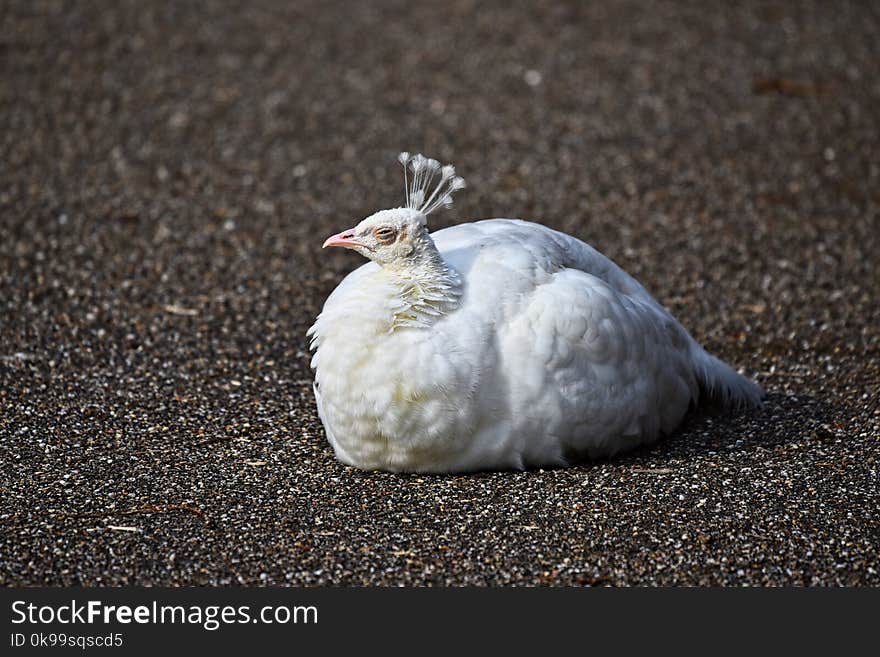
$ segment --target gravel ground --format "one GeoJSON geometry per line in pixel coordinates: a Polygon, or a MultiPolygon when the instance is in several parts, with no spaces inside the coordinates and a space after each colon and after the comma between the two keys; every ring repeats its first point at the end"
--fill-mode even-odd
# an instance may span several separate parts
{"type": "Polygon", "coordinates": [[[877,270],[880,161],[880,13],[874,3],[646,3],[620,1],[547,5],[455,1],[415,7],[415,3],[231,2],[22,2],[4,2],[0,17],[0,584],[574,584],[879,585],[880,581],[880,311],[877,270]],[[401,183],[394,156],[404,148],[454,162],[470,184],[453,211],[431,216],[435,226],[494,216],[526,217],[581,236],[640,278],[710,350],[755,376],[770,394],[764,410],[736,415],[703,409],[659,446],[616,460],[557,470],[453,476],[404,476],[356,471],[335,462],[313,407],[305,332],[327,294],[360,259],[352,253],[321,252],[321,240],[375,210],[400,203],[401,183]]]}

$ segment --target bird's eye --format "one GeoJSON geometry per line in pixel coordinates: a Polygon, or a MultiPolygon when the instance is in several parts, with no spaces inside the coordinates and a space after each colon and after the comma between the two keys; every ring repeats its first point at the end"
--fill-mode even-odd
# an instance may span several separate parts
{"type": "Polygon", "coordinates": [[[381,243],[388,244],[394,241],[396,237],[396,230],[389,226],[385,226],[374,229],[373,234],[376,239],[381,243]]]}

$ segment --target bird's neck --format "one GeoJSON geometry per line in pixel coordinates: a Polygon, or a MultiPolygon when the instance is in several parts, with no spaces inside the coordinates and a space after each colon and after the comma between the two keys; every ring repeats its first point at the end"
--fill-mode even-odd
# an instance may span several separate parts
{"type": "Polygon", "coordinates": [[[398,291],[390,331],[406,327],[411,328],[428,327],[441,318],[453,311],[459,306],[463,290],[463,281],[459,274],[442,256],[431,239],[427,235],[425,240],[420,240],[410,258],[397,267],[384,267],[398,291]]]}

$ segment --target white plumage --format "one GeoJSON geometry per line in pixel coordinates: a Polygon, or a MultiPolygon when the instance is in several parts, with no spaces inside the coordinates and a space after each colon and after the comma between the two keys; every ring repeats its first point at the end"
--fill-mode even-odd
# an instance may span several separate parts
{"type": "MultiPolygon", "coordinates": [[[[397,471],[448,472],[564,465],[585,457],[604,457],[648,443],[674,430],[703,390],[730,406],[761,404],[761,389],[703,350],[684,328],[634,279],[601,253],[573,237],[527,221],[498,219],[462,224],[428,235],[425,214],[439,205],[451,203],[451,192],[464,184],[444,167],[432,202],[426,189],[431,179],[405,153],[401,160],[415,175],[406,185],[408,207],[382,211],[364,220],[355,228],[331,237],[324,245],[352,247],[373,260],[348,275],[332,293],[311,330],[317,406],[329,440],[341,462],[361,468],[397,471]]],[[[422,168],[440,172],[437,162],[422,158],[422,168]]]]}

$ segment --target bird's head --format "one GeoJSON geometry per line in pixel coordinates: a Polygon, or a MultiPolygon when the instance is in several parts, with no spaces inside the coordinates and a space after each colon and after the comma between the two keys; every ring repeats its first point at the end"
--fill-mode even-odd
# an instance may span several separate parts
{"type": "Polygon", "coordinates": [[[354,227],[331,236],[323,244],[324,248],[333,246],[351,249],[383,266],[387,266],[403,262],[419,250],[420,242],[429,239],[425,216],[420,211],[405,207],[379,211],[363,220],[354,227]]]}
{"type": "Polygon", "coordinates": [[[380,211],[366,218],[354,227],[331,236],[324,242],[323,247],[336,246],[354,250],[385,268],[405,268],[408,263],[424,255],[433,244],[427,230],[427,216],[438,207],[452,205],[452,194],[465,186],[464,180],[455,175],[455,169],[451,165],[441,166],[437,160],[426,158],[420,154],[411,157],[409,153],[401,153],[398,159],[404,170],[406,206],[380,211]]]}

